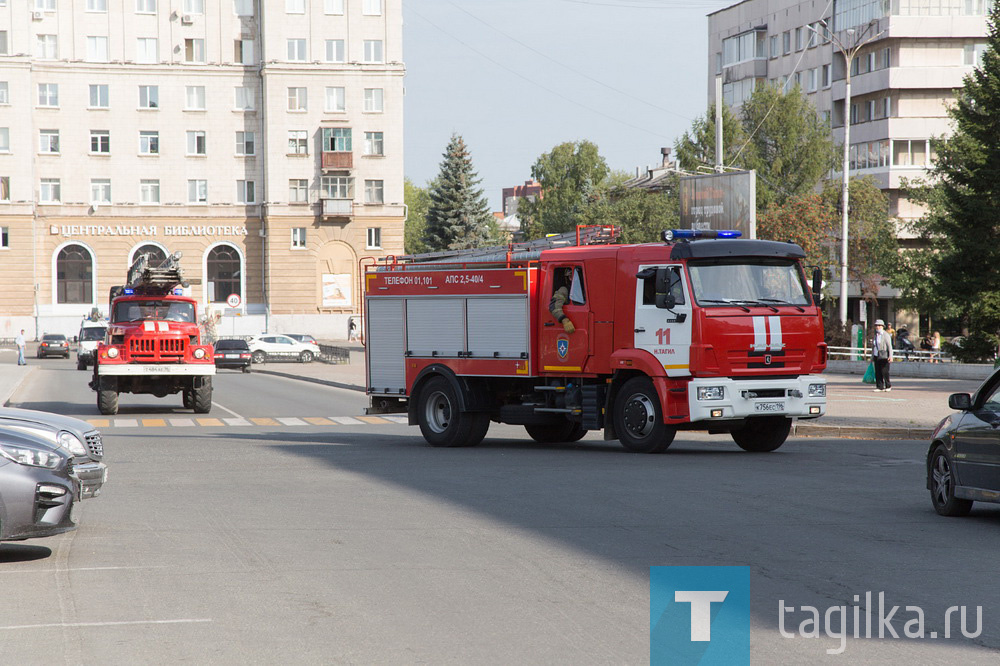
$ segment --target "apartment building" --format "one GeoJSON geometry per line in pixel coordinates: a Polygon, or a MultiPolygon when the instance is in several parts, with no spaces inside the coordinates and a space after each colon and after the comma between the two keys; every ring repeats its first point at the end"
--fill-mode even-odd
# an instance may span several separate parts
{"type": "MultiPolygon", "coordinates": [[[[902,180],[922,177],[935,158],[929,140],[951,132],[946,109],[986,48],[988,0],[746,0],[709,15],[708,99],[714,102],[716,76],[723,77],[723,97],[727,104],[738,109],[757,86],[767,84],[791,86],[797,83],[819,112],[831,123],[835,142],[843,144],[845,115],[850,114],[849,175],[872,175],[890,198],[890,215],[904,220],[919,217],[922,211],[899,193],[902,180]],[[849,48],[872,37],[852,60],[850,109],[845,109],[845,60],[835,41],[849,48]]],[[[858,320],[857,285],[851,285],[851,317],[858,320]]],[[[892,296],[888,290],[879,297],[892,296]]]]}
{"type": "Polygon", "coordinates": [[[135,254],[183,251],[182,265],[205,312],[222,317],[221,332],[299,331],[337,338],[346,337],[349,317],[359,312],[359,260],[403,252],[403,85],[401,0],[0,0],[0,275],[6,290],[0,305],[0,338],[19,330],[74,333],[81,317],[95,307],[106,312],[109,287],[120,283],[135,254]],[[225,304],[231,294],[240,296],[238,308],[225,304]]]}

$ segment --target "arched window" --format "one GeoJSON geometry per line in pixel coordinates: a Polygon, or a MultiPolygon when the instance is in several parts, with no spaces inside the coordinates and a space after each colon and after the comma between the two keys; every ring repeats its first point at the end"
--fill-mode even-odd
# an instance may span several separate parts
{"type": "Polygon", "coordinates": [[[149,244],[145,244],[135,249],[133,256],[133,262],[140,256],[144,254],[149,254],[149,265],[154,267],[166,259],[166,254],[162,248],[157,245],[149,244]]]}
{"type": "Polygon", "coordinates": [[[241,289],[242,267],[241,258],[236,248],[228,245],[219,245],[208,252],[207,262],[208,298],[211,303],[224,303],[230,294],[237,294],[243,296],[241,289]]]}
{"type": "Polygon", "coordinates": [[[61,250],[57,257],[57,304],[91,304],[93,299],[93,265],[91,252],[81,245],[68,245],[61,250]]]}

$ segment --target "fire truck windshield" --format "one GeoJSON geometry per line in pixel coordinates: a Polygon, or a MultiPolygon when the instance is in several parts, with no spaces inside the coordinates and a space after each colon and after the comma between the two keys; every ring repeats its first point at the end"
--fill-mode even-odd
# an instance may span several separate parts
{"type": "Polygon", "coordinates": [[[781,305],[804,306],[813,304],[798,264],[792,260],[776,258],[736,258],[693,261],[688,265],[695,299],[699,305],[714,307],[730,305],[781,305]]]}
{"type": "Polygon", "coordinates": [[[117,323],[146,320],[162,320],[184,322],[194,322],[194,307],[192,303],[173,301],[149,300],[133,300],[116,303],[113,310],[112,321],[117,323]]]}

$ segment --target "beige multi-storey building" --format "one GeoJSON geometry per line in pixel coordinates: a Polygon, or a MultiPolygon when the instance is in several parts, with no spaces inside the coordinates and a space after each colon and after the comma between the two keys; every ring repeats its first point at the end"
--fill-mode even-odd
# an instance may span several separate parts
{"type": "MultiPolygon", "coordinates": [[[[845,112],[850,113],[849,175],[872,175],[889,196],[891,215],[905,221],[920,216],[923,212],[899,193],[902,180],[923,177],[934,156],[929,139],[950,133],[947,106],[955,100],[955,92],[985,50],[989,0],[746,0],[709,15],[708,98],[714,102],[716,76],[723,76],[723,98],[730,106],[739,107],[759,84],[798,85],[832,127],[835,142],[843,144],[845,112]],[[826,28],[847,48],[874,37],[860,49],[852,64],[850,110],[845,110],[845,59],[826,28]]],[[[852,284],[851,317],[857,321],[857,286],[852,284]]],[[[901,227],[901,237],[905,238],[905,225],[901,227]]]]}
{"type": "Polygon", "coordinates": [[[359,312],[359,260],[403,252],[403,85],[401,0],[0,0],[0,277],[5,291],[0,303],[0,338],[19,330],[75,333],[82,316],[95,308],[106,312],[110,286],[121,283],[136,253],[183,251],[182,265],[204,312],[221,316],[221,332],[295,331],[336,338],[347,337],[349,317],[359,312]],[[240,299],[237,308],[225,303],[234,293],[240,299]]]}

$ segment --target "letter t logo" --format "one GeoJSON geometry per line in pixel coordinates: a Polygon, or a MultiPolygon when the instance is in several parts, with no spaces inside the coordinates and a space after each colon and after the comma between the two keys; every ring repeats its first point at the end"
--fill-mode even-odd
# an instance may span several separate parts
{"type": "Polygon", "coordinates": [[[691,641],[711,641],[711,602],[724,602],[728,595],[728,591],[686,591],[676,590],[674,597],[675,602],[691,603],[691,641]]]}

